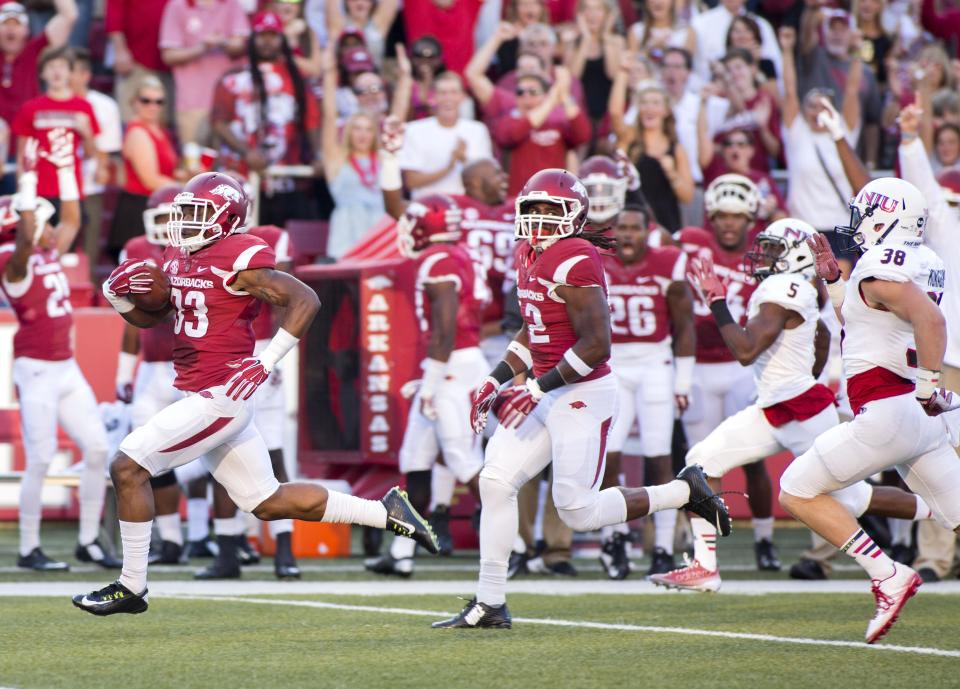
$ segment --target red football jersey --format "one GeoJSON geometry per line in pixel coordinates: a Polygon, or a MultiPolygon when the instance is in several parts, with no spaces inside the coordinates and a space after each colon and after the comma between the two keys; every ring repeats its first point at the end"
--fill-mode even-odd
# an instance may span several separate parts
{"type": "MultiPolygon", "coordinates": [[[[167,319],[152,328],[139,329],[141,352],[144,362],[168,362],[173,360],[174,340],[174,317],[172,313],[167,319]]],[[[159,267],[163,264],[163,256],[165,248],[147,241],[146,237],[142,235],[130,239],[122,249],[119,259],[121,263],[128,259],[144,260],[159,267]]]]}
{"type": "MultiPolygon", "coordinates": [[[[519,304],[529,337],[529,346],[534,364],[534,376],[541,376],[559,363],[566,351],[579,340],[569,319],[565,303],[556,292],[558,286],[584,287],[599,286],[607,291],[601,256],[596,247],[582,238],[572,237],[557,241],[538,255],[526,240],[520,242],[515,255],[519,304]]],[[[609,364],[604,359],[582,381],[597,379],[610,372],[609,364]]]]}
{"type": "Polygon", "coordinates": [[[459,304],[456,322],[456,336],[454,348],[459,349],[478,346],[484,308],[489,300],[489,291],[482,270],[463,246],[456,244],[436,244],[425,250],[418,258],[415,302],[421,333],[428,334],[430,327],[430,304],[424,293],[424,286],[431,283],[450,282],[456,283],[459,295],[459,304]]]}
{"type": "Polygon", "coordinates": [[[173,247],[165,251],[163,268],[171,283],[171,302],[176,310],[176,319],[174,324],[175,342],[173,358],[177,376],[175,385],[178,389],[195,392],[225,383],[234,372],[227,364],[235,360],[252,356],[255,341],[252,324],[261,306],[259,301],[247,293],[231,289],[230,285],[239,271],[275,267],[274,251],[260,239],[246,234],[232,234],[190,254],[173,247]]]}
{"type": "MultiPolygon", "coordinates": [[[[258,237],[274,250],[277,265],[292,262],[292,251],[288,234],[286,230],[275,226],[270,225],[250,228],[246,233],[252,236],[258,237]]],[[[265,304],[261,309],[253,324],[254,335],[256,340],[271,339],[275,333],[273,314],[272,308],[265,304]]]]}
{"type": "MultiPolygon", "coordinates": [[[[19,327],[14,337],[14,357],[26,357],[50,361],[61,361],[73,357],[71,337],[73,322],[68,279],[62,271],[58,252],[36,248],[28,261],[26,277],[20,282],[8,284],[5,278],[0,280],[3,290],[18,319],[19,327]]],[[[6,266],[16,246],[12,241],[0,247],[0,276],[4,273],[6,266]]]]}
{"type": "Polygon", "coordinates": [[[648,248],[643,260],[627,266],[614,255],[607,255],[603,257],[608,287],[608,301],[610,305],[612,338],[612,343],[659,343],[671,337],[670,317],[666,295],[671,283],[686,280],[686,255],[676,247],[648,248]]]}
{"type": "Polygon", "coordinates": [[[485,269],[492,298],[484,312],[484,322],[499,321],[504,316],[504,284],[506,277],[512,266],[513,253],[515,248],[515,207],[512,199],[497,206],[491,206],[464,195],[453,195],[454,199],[463,212],[461,227],[463,234],[463,242],[478,263],[485,269]]]}
{"type": "MultiPolygon", "coordinates": [[[[720,247],[712,234],[700,228],[688,227],[682,229],[675,235],[688,258],[711,257],[715,265],[717,275],[725,282],[727,290],[727,303],[733,319],[743,326],[747,321],[747,305],[757,283],[749,274],[745,259],[747,250],[731,253],[720,247]]],[[[708,306],[694,293],[694,307],[696,334],[696,361],[704,363],[716,363],[736,361],[724,342],[708,306]]]]}

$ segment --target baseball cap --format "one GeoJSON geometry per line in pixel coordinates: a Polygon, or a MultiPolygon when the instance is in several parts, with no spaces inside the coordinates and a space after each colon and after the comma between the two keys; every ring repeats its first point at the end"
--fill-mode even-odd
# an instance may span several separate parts
{"type": "Polygon", "coordinates": [[[28,18],[26,8],[21,3],[15,2],[5,2],[0,5],[0,23],[4,22],[11,19],[16,19],[24,26],[28,25],[28,18]]]}
{"type": "Polygon", "coordinates": [[[376,71],[375,64],[370,52],[365,48],[360,46],[356,46],[347,49],[342,56],[342,64],[347,74],[352,73],[370,71],[376,71]]]}
{"type": "Polygon", "coordinates": [[[272,11],[261,11],[254,15],[251,22],[251,29],[254,34],[266,32],[270,32],[283,33],[283,24],[282,20],[278,14],[272,11]]]}
{"type": "Polygon", "coordinates": [[[822,10],[825,24],[828,25],[836,21],[840,21],[849,25],[851,25],[851,16],[847,11],[841,8],[829,8],[822,10]]]}

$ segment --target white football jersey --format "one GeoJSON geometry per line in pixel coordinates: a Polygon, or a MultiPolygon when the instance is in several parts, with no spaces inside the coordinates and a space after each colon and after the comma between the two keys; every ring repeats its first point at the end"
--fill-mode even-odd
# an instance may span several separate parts
{"type": "Polygon", "coordinates": [[[796,328],[783,330],[771,346],[759,355],[753,365],[759,407],[764,408],[794,398],[810,389],[816,382],[812,373],[815,357],[814,342],[819,313],[816,289],[799,274],[775,274],[763,280],[752,294],[748,307],[748,318],[756,317],[763,303],[772,303],[799,314],[804,322],[796,328]]]}
{"type": "Polygon", "coordinates": [[[932,250],[925,246],[881,245],[871,248],[861,256],[848,282],[841,311],[844,320],[842,346],[842,358],[847,379],[878,366],[913,382],[916,378],[916,349],[912,325],[890,312],[868,307],[861,295],[860,283],[867,278],[896,282],[913,282],[939,304],[943,294],[945,275],[944,263],[932,250]]]}

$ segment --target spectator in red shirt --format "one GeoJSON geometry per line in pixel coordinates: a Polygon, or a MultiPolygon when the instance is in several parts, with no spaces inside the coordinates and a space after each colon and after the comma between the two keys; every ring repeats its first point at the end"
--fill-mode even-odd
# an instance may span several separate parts
{"type": "MultiPolygon", "coordinates": [[[[283,30],[282,20],[275,12],[256,13],[252,20],[252,33],[248,41],[248,64],[225,73],[216,86],[212,116],[213,130],[225,147],[224,155],[237,158],[239,171],[263,173],[270,165],[312,165],[322,173],[320,151],[321,145],[320,114],[315,100],[307,89],[283,30]]],[[[263,189],[271,192],[260,195],[259,224],[284,226],[288,219],[311,219],[317,217],[318,211],[314,198],[306,192],[310,180],[270,176],[263,179],[263,189]]]]}
{"type": "Polygon", "coordinates": [[[44,157],[44,152],[50,153],[52,140],[56,132],[64,130],[72,133],[75,144],[73,154],[75,159],[73,169],[76,183],[80,191],[79,198],[83,199],[81,158],[93,157],[99,155],[93,139],[101,131],[92,107],[88,101],[77,96],[70,87],[70,78],[73,65],[72,54],[66,46],[45,50],[40,57],[39,69],[41,78],[46,88],[46,94],[32,99],[23,104],[14,121],[12,129],[17,138],[18,172],[22,170],[24,149],[28,137],[38,139],[40,155],[36,165],[38,180],[37,195],[53,200],[58,200],[62,194],[61,186],[72,184],[70,180],[58,177],[58,169],[52,162],[44,157]]]}
{"type": "Polygon", "coordinates": [[[442,46],[442,50],[448,69],[462,74],[474,51],[474,31],[482,0],[406,0],[403,11],[408,41],[412,42],[424,35],[432,35],[438,38],[442,46]]]}
{"type": "Polygon", "coordinates": [[[550,167],[576,169],[577,163],[575,148],[591,139],[591,127],[586,115],[571,94],[571,76],[567,68],[559,67],[555,69],[556,80],[551,88],[542,77],[529,75],[519,77],[517,85],[517,107],[494,124],[492,130],[493,139],[501,148],[510,151],[508,195],[516,195],[530,177],[539,170],[550,167]]]}
{"type": "MultiPolygon", "coordinates": [[[[105,28],[114,51],[115,97],[120,107],[123,121],[128,122],[134,115],[132,106],[140,83],[145,76],[153,76],[162,80],[167,93],[173,94],[173,84],[169,68],[162,58],[158,42],[163,11],[170,0],[106,0],[105,28]]],[[[169,122],[173,115],[172,102],[169,98],[166,107],[166,117],[169,122]]]]}
{"type": "MultiPolygon", "coordinates": [[[[934,36],[954,45],[955,49],[960,49],[960,44],[956,44],[956,39],[960,39],[960,9],[952,8],[937,12],[936,0],[922,0],[921,13],[921,23],[923,28],[934,36]]],[[[960,52],[955,56],[960,58],[960,52]]]]}
{"type": "Polygon", "coordinates": [[[27,101],[40,93],[37,68],[39,55],[47,47],[59,47],[65,45],[77,16],[77,10],[74,0],[53,0],[56,13],[37,36],[30,37],[28,14],[23,4],[15,2],[3,2],[0,6],[0,117],[11,126],[19,110],[27,101]]]}

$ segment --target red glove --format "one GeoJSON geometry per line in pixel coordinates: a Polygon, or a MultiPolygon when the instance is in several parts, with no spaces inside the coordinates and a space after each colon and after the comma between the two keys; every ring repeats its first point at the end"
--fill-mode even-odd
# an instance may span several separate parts
{"type": "Polygon", "coordinates": [[[104,292],[116,297],[121,297],[131,294],[145,294],[151,291],[153,283],[153,276],[143,268],[149,265],[145,260],[129,259],[119,265],[110,275],[103,287],[104,292]]]}
{"type": "Polygon", "coordinates": [[[840,277],[840,271],[838,263],[826,238],[822,233],[818,232],[811,238],[807,240],[807,244],[811,249],[813,253],[815,264],[815,270],[817,275],[829,283],[835,283],[840,277]]]}
{"type": "Polygon", "coordinates": [[[124,383],[118,383],[116,389],[116,396],[117,400],[126,404],[132,403],[134,395],[134,391],[133,384],[129,382],[124,383]]]}
{"type": "Polygon", "coordinates": [[[481,434],[486,426],[488,414],[497,397],[500,385],[496,379],[488,376],[473,394],[470,416],[471,427],[476,434],[481,434]]]}
{"type": "Polygon", "coordinates": [[[241,399],[246,400],[250,398],[261,384],[266,381],[270,373],[258,358],[248,357],[226,364],[231,368],[238,370],[226,383],[227,387],[226,395],[235,400],[241,399]]]}
{"type": "Polygon", "coordinates": [[[507,428],[518,428],[533,410],[544,394],[540,389],[535,379],[528,379],[526,385],[514,387],[515,392],[503,402],[499,410],[499,418],[501,425],[507,428]]]}
{"type": "Polygon", "coordinates": [[[691,263],[691,283],[702,299],[708,306],[714,302],[726,299],[726,287],[722,280],[717,276],[712,259],[706,257],[699,259],[694,259],[691,263]]]}
{"type": "Polygon", "coordinates": [[[925,400],[918,400],[928,416],[934,417],[946,412],[951,411],[960,407],[960,401],[954,393],[943,388],[937,388],[929,398],[925,400]]]}

